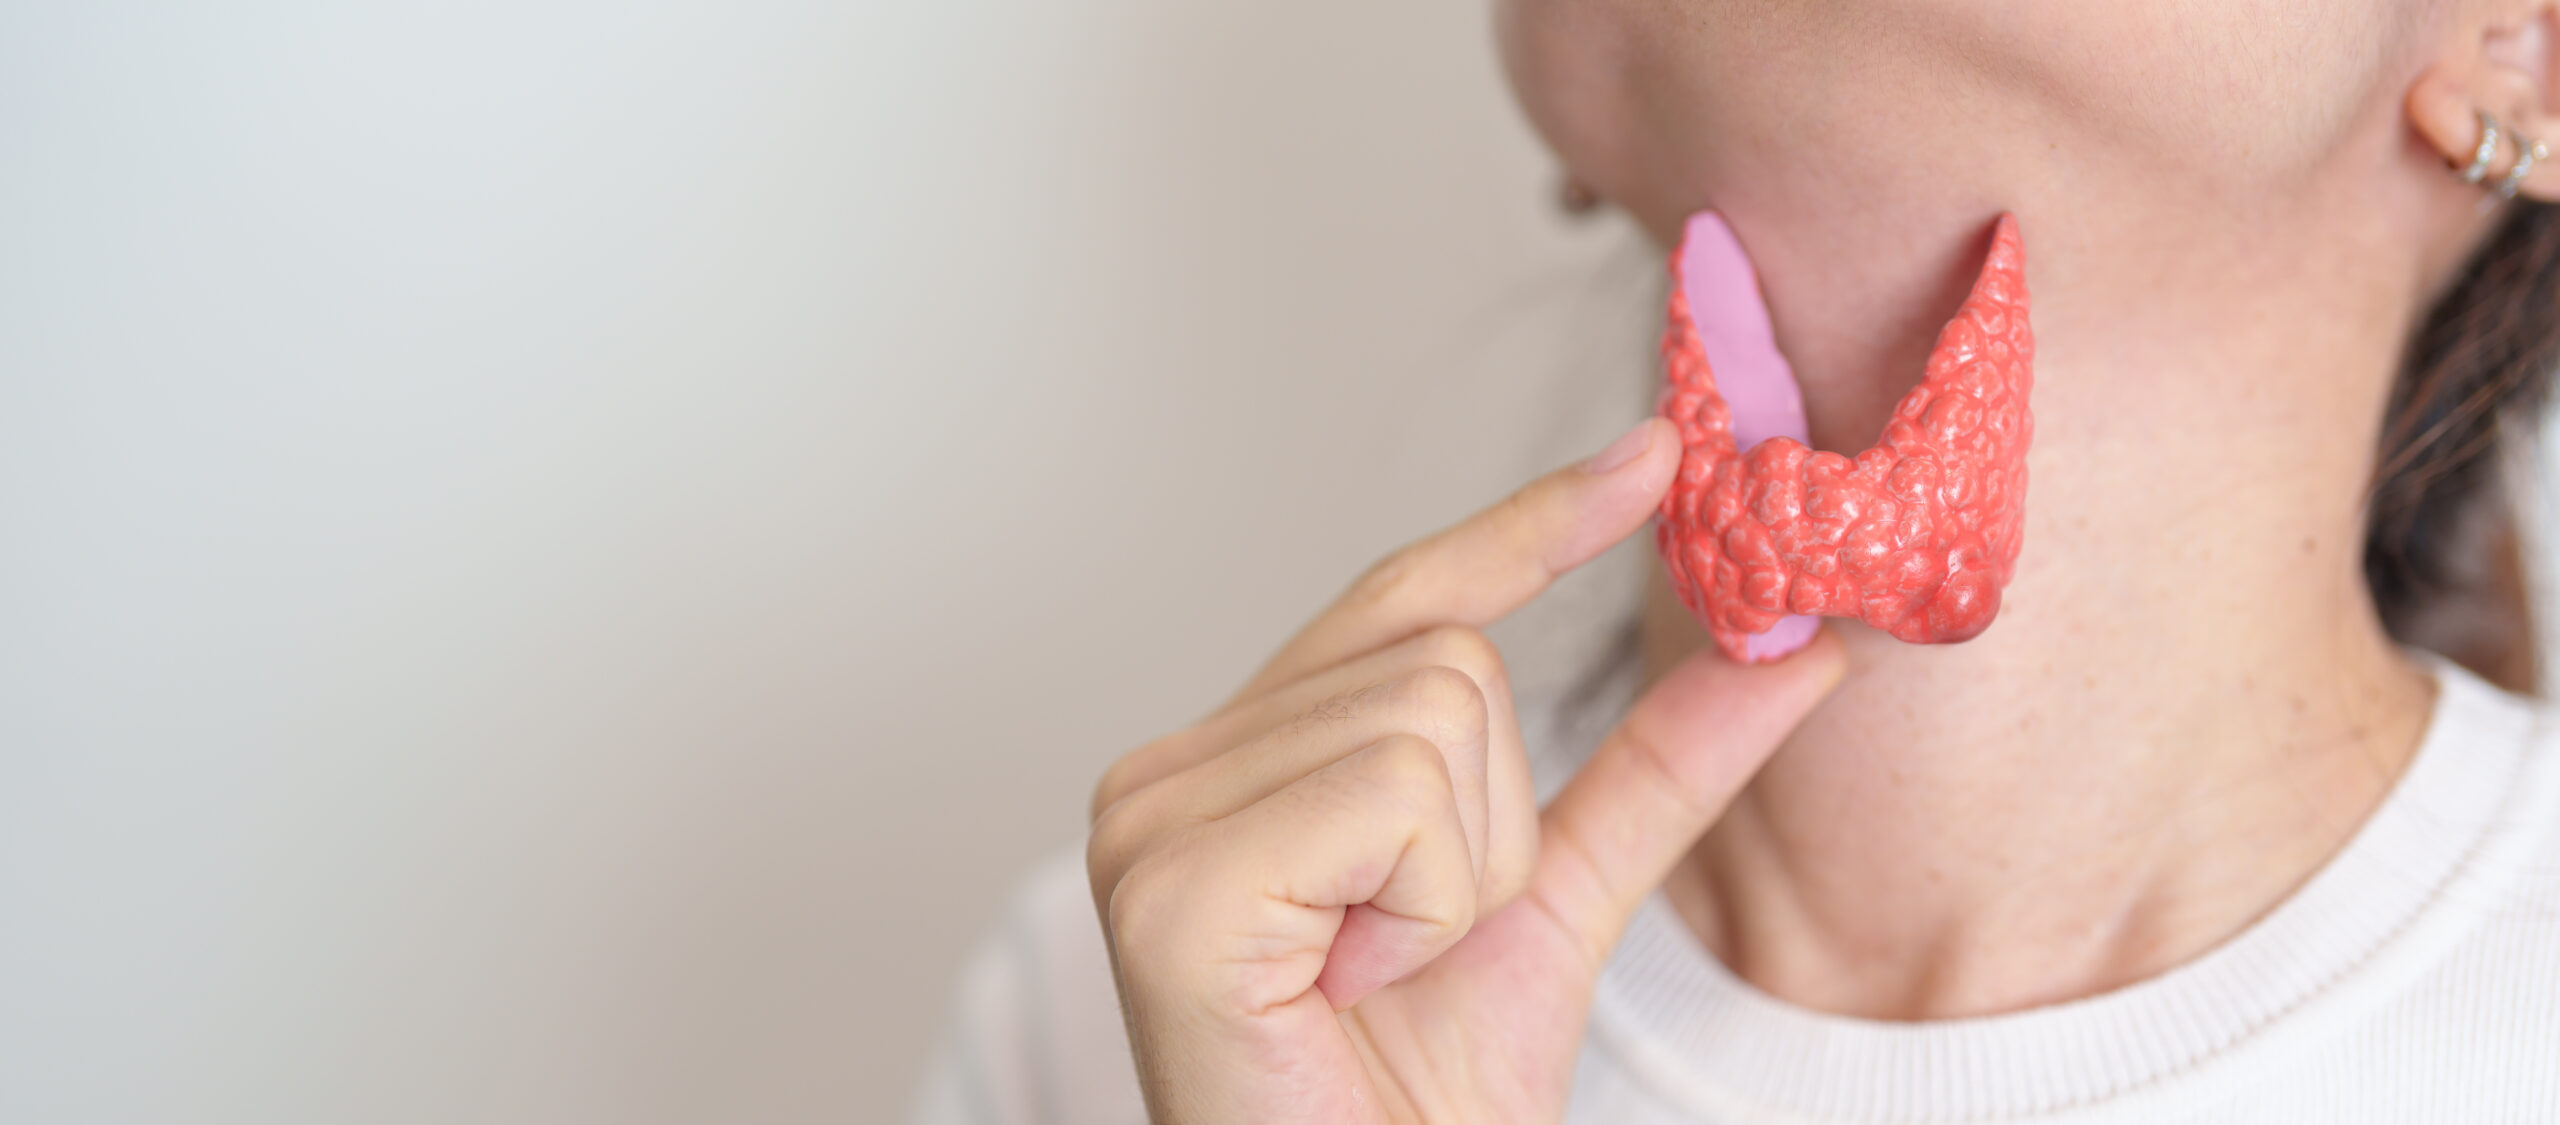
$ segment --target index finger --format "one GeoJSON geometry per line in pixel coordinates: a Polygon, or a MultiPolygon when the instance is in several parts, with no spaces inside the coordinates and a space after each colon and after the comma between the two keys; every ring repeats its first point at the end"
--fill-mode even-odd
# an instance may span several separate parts
{"type": "Polygon", "coordinates": [[[1545,474],[1486,510],[1389,554],[1354,581],[1336,600],[1284,645],[1234,698],[1247,699],[1440,625],[1487,626],[1526,604],[1561,575],[1585,563],[1639,528],[1658,505],[1679,467],[1681,446],[1676,425],[1657,417],[1646,419],[1592,458],[1545,474]]]}

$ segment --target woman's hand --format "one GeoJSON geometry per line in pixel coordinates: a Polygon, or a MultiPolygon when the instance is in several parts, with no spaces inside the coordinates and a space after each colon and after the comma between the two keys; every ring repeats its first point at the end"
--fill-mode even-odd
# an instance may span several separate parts
{"type": "Polygon", "coordinates": [[[1777,666],[1737,667],[1705,649],[1653,685],[1542,815],[1537,806],[1500,656],[1480,631],[1640,526],[1659,502],[1680,461],[1676,430],[1652,419],[1589,462],[1547,475],[1483,513],[1396,552],[1364,574],[1213,715],[1121,758],[1098,785],[1088,862],[1149,1110],[1157,1122],[1551,1122],[1561,1118],[1596,976],[1629,917],[1790,730],[1842,676],[1843,653],[1828,636],[1777,666]]]}

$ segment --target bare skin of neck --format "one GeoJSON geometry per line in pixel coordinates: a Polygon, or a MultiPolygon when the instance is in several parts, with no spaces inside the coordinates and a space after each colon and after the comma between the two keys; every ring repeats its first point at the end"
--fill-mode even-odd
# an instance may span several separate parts
{"type": "MultiPolygon", "coordinates": [[[[1788,742],[1664,888],[1672,906],[1722,963],[1764,992],[1817,1010],[1881,1019],[1926,1019],[2002,1013],[2096,994],[2165,972],[2233,936],[2290,893],[2341,846],[2392,785],[2413,751],[2432,702],[2432,683],[2396,654],[2353,641],[2307,659],[2230,658],[2124,662],[2101,646],[1966,654],[1891,652],[1892,638],[1853,628],[1858,673],[1788,742]]],[[[1649,674],[1706,640],[1655,573],[1644,634],[1649,674]]],[[[2054,607],[2052,636],[2092,635],[2126,628],[2119,609],[2092,615],[2054,607]]]]}

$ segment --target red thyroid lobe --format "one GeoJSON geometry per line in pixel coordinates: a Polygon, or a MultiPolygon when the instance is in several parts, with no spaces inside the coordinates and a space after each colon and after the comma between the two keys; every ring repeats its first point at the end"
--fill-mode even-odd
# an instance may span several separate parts
{"type": "Polygon", "coordinates": [[[1812,449],[1793,437],[1775,436],[1738,450],[1731,407],[1717,387],[1681,275],[1682,254],[1676,253],[1664,350],[1668,374],[1658,411],[1679,426],[1685,448],[1679,472],[1659,511],[1655,540],[1681,602],[1711,631],[1724,655],[1736,660],[1774,660],[1811,638],[1810,628],[1791,643],[1752,642],[1790,616],[1849,616],[1912,643],[1954,643],[1974,638],[1993,621],[2020,550],[2034,350],[2017,222],[2002,215],[1972,292],[1940,333],[1921,382],[1900,400],[1876,444],[1852,457],[1812,449]]]}

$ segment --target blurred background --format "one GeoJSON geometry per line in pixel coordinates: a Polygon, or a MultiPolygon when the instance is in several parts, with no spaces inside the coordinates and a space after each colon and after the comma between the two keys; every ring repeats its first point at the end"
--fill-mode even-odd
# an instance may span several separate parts
{"type": "MultiPolygon", "coordinates": [[[[1552,170],[1502,89],[1481,3],[933,2],[91,3],[0,10],[0,1120],[12,1122],[875,1122],[900,1116],[964,959],[1029,863],[1078,844],[1090,780],[1120,751],[1198,717],[1370,559],[1603,442],[1649,405],[1656,264],[1623,224],[1559,216],[1552,170]]],[[[1597,613],[1567,586],[1535,612],[1597,613]]]]}

